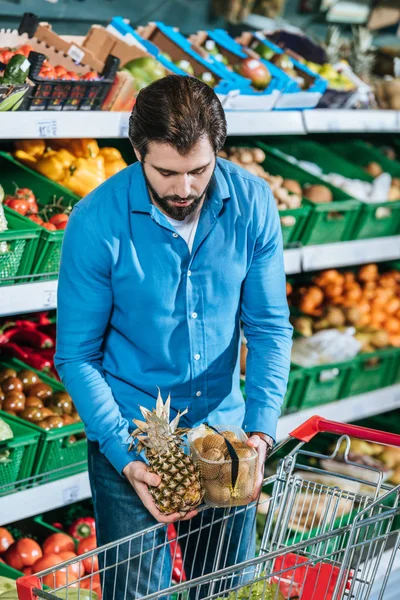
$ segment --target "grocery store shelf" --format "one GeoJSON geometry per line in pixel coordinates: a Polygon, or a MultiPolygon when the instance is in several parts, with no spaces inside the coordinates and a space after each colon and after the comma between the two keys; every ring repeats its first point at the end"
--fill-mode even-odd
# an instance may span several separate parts
{"type": "Polygon", "coordinates": [[[331,403],[300,411],[283,417],[278,421],[277,440],[280,441],[286,438],[289,433],[312,416],[317,415],[332,420],[338,420],[342,422],[353,422],[371,416],[389,411],[400,407],[400,384],[396,384],[391,386],[331,403]]]}
{"type": "Polygon", "coordinates": [[[300,273],[302,269],[301,265],[302,263],[302,255],[300,247],[299,249],[289,249],[284,251],[284,259],[285,271],[288,276],[293,274],[300,273]]]}
{"type": "Polygon", "coordinates": [[[2,525],[33,516],[66,505],[91,497],[88,473],[84,472],[79,474],[45,484],[7,496],[0,497],[0,525],[2,525]]]}
{"type": "MultiPolygon", "coordinates": [[[[226,111],[229,135],[283,135],[292,134],[348,132],[400,132],[400,111],[388,110],[314,110],[300,111],[293,110],[275,111],[226,111]]],[[[101,111],[76,111],[68,112],[38,111],[26,112],[0,112],[0,139],[20,139],[22,130],[24,139],[47,138],[79,138],[84,137],[107,138],[126,138],[128,134],[129,113],[101,111]]]]}
{"type": "Polygon", "coordinates": [[[331,244],[323,244],[315,246],[307,246],[301,249],[301,263],[303,271],[310,271],[327,268],[348,266],[366,263],[371,261],[378,262],[400,258],[400,236],[388,236],[390,237],[373,238],[364,240],[343,242],[331,244]]]}
{"type": "Polygon", "coordinates": [[[50,310],[56,308],[58,280],[47,281],[21,284],[6,286],[0,286],[0,316],[5,316],[15,314],[40,311],[43,310],[50,310]]]}
{"type": "Polygon", "coordinates": [[[354,132],[400,132],[400,111],[390,110],[345,110],[323,109],[317,110],[313,110],[303,111],[304,126],[307,133],[333,133],[337,132],[341,133],[354,132]]]}
{"type": "MultiPolygon", "coordinates": [[[[85,472],[26,490],[9,495],[0,498],[0,526],[5,524],[45,512],[52,509],[88,498],[91,494],[87,472],[85,472]]],[[[400,407],[400,384],[392,386],[336,402],[282,417],[278,423],[277,439],[280,441],[286,438],[289,432],[315,414],[334,420],[339,420],[345,422],[354,421],[400,407]]]]}

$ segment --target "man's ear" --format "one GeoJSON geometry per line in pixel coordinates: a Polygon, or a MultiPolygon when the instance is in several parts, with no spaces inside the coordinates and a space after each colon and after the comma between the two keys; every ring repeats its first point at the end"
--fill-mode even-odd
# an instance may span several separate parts
{"type": "Polygon", "coordinates": [[[134,152],[138,161],[141,162],[142,162],[142,158],[140,152],[135,148],[134,147],[134,152]]]}

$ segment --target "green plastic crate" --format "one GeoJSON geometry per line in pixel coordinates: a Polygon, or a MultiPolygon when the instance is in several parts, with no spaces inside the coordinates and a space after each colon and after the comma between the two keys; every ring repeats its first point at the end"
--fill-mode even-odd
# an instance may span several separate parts
{"type": "Polygon", "coordinates": [[[311,207],[311,211],[301,238],[302,245],[314,245],[344,241],[353,239],[353,232],[362,206],[358,200],[351,198],[348,194],[304,170],[297,165],[288,161],[280,151],[257,140],[256,145],[265,151],[267,155],[265,163],[266,170],[272,174],[279,174],[286,178],[294,179],[302,185],[311,184],[324,185],[330,189],[333,195],[333,201],[329,203],[317,203],[304,199],[304,204],[311,207]]]}
{"type": "MultiPolygon", "coordinates": [[[[302,390],[304,386],[304,381],[302,373],[302,369],[292,366],[289,375],[287,389],[281,411],[281,415],[292,413],[297,411],[302,394],[302,390]]],[[[244,399],[246,399],[245,388],[245,379],[241,375],[240,386],[244,399]]]]}
{"type": "MultiPolygon", "coordinates": [[[[303,205],[299,208],[279,211],[279,215],[281,224],[283,242],[284,246],[294,246],[304,243],[303,236],[306,230],[308,222],[312,209],[309,203],[303,200],[303,205]],[[291,216],[291,220],[286,218],[291,216]]],[[[283,161],[271,159],[268,156],[266,160],[262,165],[265,170],[273,175],[281,175],[284,177],[296,179],[296,174],[292,174],[290,167],[283,161]]],[[[250,147],[259,146],[259,143],[251,139],[237,138],[230,138],[229,142],[229,146],[244,147],[250,147]]],[[[264,145],[260,147],[265,151],[264,145]]]]}
{"type": "MultiPolygon", "coordinates": [[[[10,154],[0,151],[0,157],[1,183],[6,194],[14,194],[16,185],[20,187],[27,187],[32,190],[36,197],[40,209],[52,202],[54,198],[63,199],[62,204],[67,207],[75,204],[80,198],[66,188],[36,172],[14,159],[10,154]]],[[[33,260],[32,269],[32,274],[56,274],[50,277],[56,278],[59,268],[64,231],[51,231],[39,226],[40,237],[33,260]]],[[[32,221],[25,217],[21,217],[26,225],[32,225],[32,221]]],[[[36,281],[45,278],[35,278],[36,281]]]]}
{"type": "Polygon", "coordinates": [[[23,576],[23,573],[14,569],[6,564],[4,564],[0,562],[0,576],[8,578],[14,580],[14,581],[23,576]]]}
{"type": "Polygon", "coordinates": [[[32,271],[34,259],[38,245],[40,234],[40,230],[39,226],[5,206],[4,209],[5,215],[8,225],[8,230],[0,233],[0,286],[18,283],[18,278],[30,275],[32,271]]]}
{"type": "MultiPolygon", "coordinates": [[[[40,436],[32,474],[36,476],[46,474],[44,478],[37,477],[35,481],[37,483],[53,481],[85,471],[87,467],[86,463],[87,459],[87,441],[86,437],[78,440],[71,444],[69,440],[71,436],[81,436],[84,432],[84,425],[80,422],[65,426],[61,428],[46,431],[34,424],[20,420],[27,427],[40,434],[40,436]]],[[[1,366],[6,366],[14,368],[18,370],[25,368],[32,370],[39,374],[43,382],[51,386],[54,391],[65,391],[63,385],[57,381],[15,359],[6,362],[2,361],[1,366]]]]}
{"type": "Polygon", "coordinates": [[[388,348],[369,353],[361,354],[356,357],[353,362],[353,368],[345,386],[345,397],[350,397],[355,395],[369,392],[392,384],[393,380],[394,374],[391,368],[393,358],[398,350],[392,348],[388,348]]]}
{"type": "Polygon", "coordinates": [[[390,369],[393,374],[393,384],[398,383],[400,383],[400,348],[397,348],[393,355],[392,359],[392,363],[390,369]]]}
{"type": "Polygon", "coordinates": [[[35,432],[25,425],[22,420],[0,411],[0,416],[12,429],[14,436],[12,439],[0,442],[0,454],[5,457],[4,461],[0,460],[0,496],[4,496],[9,494],[14,491],[27,487],[27,483],[16,483],[27,479],[32,475],[37,446],[40,436],[40,432],[35,432]]]}
{"type": "MultiPolygon", "coordinates": [[[[361,239],[394,235],[400,233],[400,199],[397,201],[386,201],[371,205],[363,204],[363,217],[358,223],[356,231],[357,239],[361,239]]],[[[342,143],[337,142],[329,144],[329,147],[339,155],[356,165],[359,170],[360,174],[358,178],[367,181],[373,181],[373,178],[366,173],[363,168],[371,162],[376,162],[381,165],[384,171],[388,173],[393,177],[400,178],[400,163],[389,159],[385,156],[376,148],[362,140],[353,140],[342,143]]],[[[347,175],[346,173],[341,172],[341,174],[347,175]]]]}
{"type": "Polygon", "coordinates": [[[299,409],[306,409],[333,402],[346,397],[346,387],[348,378],[353,366],[353,361],[342,362],[303,368],[301,369],[304,382],[302,390],[302,397],[299,403],[299,409]]]}
{"type": "MultiPolygon", "coordinates": [[[[94,517],[94,510],[92,500],[87,500],[82,502],[77,503],[67,506],[58,508],[41,515],[34,517],[34,520],[52,533],[60,532],[60,529],[53,526],[52,523],[56,522],[63,524],[63,531],[68,533],[68,529],[74,521],[80,518],[89,516],[94,517]]],[[[73,538],[76,544],[79,541],[73,538]]]]}

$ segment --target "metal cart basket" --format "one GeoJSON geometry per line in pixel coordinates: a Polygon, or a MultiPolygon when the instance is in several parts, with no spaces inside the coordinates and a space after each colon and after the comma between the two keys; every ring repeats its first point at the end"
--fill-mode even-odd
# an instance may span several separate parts
{"type": "Polygon", "coordinates": [[[277,472],[264,480],[264,492],[257,503],[234,509],[211,509],[203,506],[194,520],[176,523],[174,529],[160,524],[36,574],[18,579],[17,586],[20,600],[64,598],[74,600],[130,600],[137,598],[148,600],[175,598],[179,600],[309,600],[370,599],[374,581],[379,580],[379,590],[374,598],[384,599],[386,587],[392,570],[400,567],[400,488],[386,484],[383,471],[374,465],[361,465],[351,460],[351,444],[357,439],[400,448],[400,436],[370,429],[348,425],[313,417],[291,433],[289,438],[274,450],[279,450],[291,440],[294,447],[279,461],[277,472]],[[257,550],[246,540],[246,553],[243,561],[242,535],[249,525],[259,533],[257,550]],[[329,452],[320,453],[317,442],[319,433],[328,433],[334,441],[329,452]],[[176,569],[177,560],[182,562],[182,570],[176,569]],[[217,526],[218,536],[211,536],[217,526]],[[242,546],[241,559],[237,560],[242,546]]]}

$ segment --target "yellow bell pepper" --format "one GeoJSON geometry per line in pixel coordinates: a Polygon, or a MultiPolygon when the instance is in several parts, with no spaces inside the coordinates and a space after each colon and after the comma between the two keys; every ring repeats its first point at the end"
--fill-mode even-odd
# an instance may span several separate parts
{"type": "Polygon", "coordinates": [[[41,158],[37,162],[36,166],[36,170],[50,179],[59,182],[64,178],[65,174],[65,167],[62,159],[58,156],[58,152],[50,150],[41,158]]]}
{"type": "Polygon", "coordinates": [[[15,147],[17,151],[21,151],[25,152],[30,155],[36,159],[41,158],[44,154],[46,149],[46,145],[44,140],[21,140],[15,142],[15,147]]]}
{"type": "Polygon", "coordinates": [[[56,154],[58,158],[65,168],[68,169],[71,165],[76,159],[77,158],[68,151],[64,147],[56,152],[56,154]]]}
{"type": "Polygon", "coordinates": [[[99,173],[92,169],[86,159],[80,158],[73,163],[69,169],[68,175],[61,181],[61,184],[67,187],[76,194],[80,196],[85,196],[89,193],[104,181],[104,177],[99,173]]]}
{"type": "Polygon", "coordinates": [[[35,170],[37,169],[37,159],[33,157],[33,156],[22,150],[16,150],[14,154],[14,157],[23,164],[35,170]]]}
{"type": "Polygon", "coordinates": [[[110,162],[112,162],[116,160],[122,159],[122,156],[120,152],[116,148],[110,147],[104,147],[100,149],[100,155],[104,157],[105,163],[110,162]]]}
{"type": "Polygon", "coordinates": [[[83,158],[96,157],[99,153],[99,148],[96,140],[92,139],[71,139],[69,140],[63,140],[64,144],[63,147],[65,148],[75,156],[78,158],[83,158]]]}
{"type": "Polygon", "coordinates": [[[121,158],[113,161],[109,161],[105,163],[105,175],[107,179],[117,173],[121,171],[128,166],[126,162],[121,158]]]}
{"type": "Polygon", "coordinates": [[[105,172],[105,164],[103,156],[99,155],[95,157],[91,157],[82,159],[86,161],[88,168],[101,176],[103,180],[104,181],[106,177],[105,172]]]}

